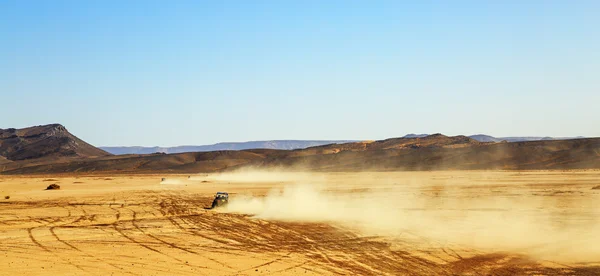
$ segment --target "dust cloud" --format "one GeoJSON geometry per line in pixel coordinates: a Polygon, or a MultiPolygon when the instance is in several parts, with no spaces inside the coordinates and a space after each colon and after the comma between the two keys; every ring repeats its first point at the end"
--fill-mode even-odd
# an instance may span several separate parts
{"type": "Polygon", "coordinates": [[[276,170],[257,170],[243,169],[238,171],[218,174],[212,174],[202,177],[202,179],[217,181],[245,183],[287,183],[310,182],[323,182],[325,178],[321,175],[302,172],[291,172],[276,170]]]}
{"type": "Polygon", "coordinates": [[[600,220],[597,213],[598,202],[594,195],[565,200],[556,197],[534,196],[526,189],[517,185],[496,186],[479,183],[466,179],[439,185],[444,182],[431,183],[422,177],[406,177],[402,178],[374,176],[355,177],[333,176],[324,174],[292,173],[273,171],[247,171],[212,176],[219,180],[244,183],[281,182],[286,183],[273,189],[265,195],[240,194],[231,199],[226,212],[250,214],[259,219],[304,222],[320,222],[354,229],[365,235],[376,235],[428,245],[454,245],[495,252],[506,251],[525,254],[542,259],[576,262],[592,262],[600,260],[600,237],[600,220]]]}
{"type": "Polygon", "coordinates": [[[182,180],[178,179],[176,179],[162,178],[160,184],[161,184],[180,185],[185,184],[182,180]]]}

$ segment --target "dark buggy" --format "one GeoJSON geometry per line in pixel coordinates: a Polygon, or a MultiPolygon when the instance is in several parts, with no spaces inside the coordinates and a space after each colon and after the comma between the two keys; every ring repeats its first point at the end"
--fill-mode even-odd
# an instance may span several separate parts
{"type": "Polygon", "coordinates": [[[217,208],[218,207],[222,207],[228,204],[229,195],[225,192],[217,192],[210,208],[211,209],[217,208]]]}

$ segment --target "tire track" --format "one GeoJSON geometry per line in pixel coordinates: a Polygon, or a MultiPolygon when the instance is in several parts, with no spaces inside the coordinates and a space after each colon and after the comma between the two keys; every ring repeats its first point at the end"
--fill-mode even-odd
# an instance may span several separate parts
{"type": "MultiPolygon", "coordinates": [[[[232,269],[234,268],[224,263],[212,258],[199,254],[199,253],[186,248],[182,247],[170,242],[168,242],[164,240],[146,232],[137,225],[137,212],[133,210],[129,209],[132,213],[133,218],[132,221],[133,226],[139,231],[144,234],[166,245],[179,250],[198,256],[200,256],[221,265],[227,268],[232,269]]],[[[207,267],[202,267],[205,268],[209,268],[207,267]]]]}
{"type": "Polygon", "coordinates": [[[242,273],[240,272],[248,271],[253,269],[257,269],[280,261],[284,259],[289,258],[289,256],[291,253],[291,252],[286,255],[282,257],[277,258],[265,263],[255,266],[245,269],[237,271],[237,273],[242,273]]]}
{"type": "MultiPolygon", "coordinates": [[[[118,225],[118,221],[117,221],[112,224],[113,229],[118,232],[121,236],[127,239],[133,243],[146,249],[174,260],[183,264],[184,265],[197,268],[201,268],[208,269],[208,267],[198,266],[193,266],[189,264],[189,263],[177,258],[170,255],[166,254],[143,243],[134,239],[130,236],[126,234],[123,230],[119,229],[118,225]]],[[[110,208],[116,211],[120,214],[121,212],[113,207],[111,206],[110,208]]],[[[134,227],[139,228],[134,225],[134,227]]],[[[146,234],[142,232],[145,236],[146,234]]],[[[131,222],[132,222],[133,225],[133,219],[131,222]]]]}
{"type": "Polygon", "coordinates": [[[0,233],[7,228],[7,238],[0,238],[0,251],[5,252],[11,262],[24,267],[26,262],[49,262],[48,256],[61,256],[51,261],[70,269],[74,265],[79,265],[75,274],[90,274],[105,268],[109,272],[136,274],[251,274],[250,270],[261,269],[260,273],[271,275],[304,273],[354,275],[483,275],[600,275],[600,268],[588,264],[557,268],[549,268],[517,255],[500,254],[496,256],[458,246],[410,237],[366,237],[340,226],[332,226],[325,223],[302,223],[259,220],[243,215],[203,211],[201,201],[203,195],[162,192],[136,192],[123,204],[112,195],[96,196],[93,201],[63,206],[65,202],[31,202],[23,208],[18,208],[0,213],[0,233]],[[236,265],[226,258],[240,255],[231,260],[257,258],[252,265],[236,265]],[[26,216],[34,214],[51,214],[58,210],[62,216],[26,216]],[[198,260],[197,264],[210,267],[183,264],[187,261],[198,260]],[[219,269],[219,263],[230,264],[230,268],[219,269]]]}
{"type": "MultiPolygon", "coordinates": [[[[74,267],[82,271],[87,273],[89,271],[86,271],[82,266],[72,263],[74,262],[68,261],[62,261],[62,258],[59,256],[52,250],[42,244],[35,238],[33,234],[33,230],[39,228],[44,227],[46,226],[40,226],[36,227],[30,228],[25,229],[27,230],[29,239],[38,247],[47,252],[55,256],[60,262],[65,263],[74,267]]],[[[50,223],[46,224],[49,225],[50,223]]]]}
{"type": "MultiPolygon", "coordinates": [[[[62,228],[62,226],[74,223],[80,221],[85,216],[80,216],[80,217],[76,219],[69,223],[64,223],[63,225],[53,226],[49,228],[49,230],[53,237],[59,242],[63,244],[76,251],[77,251],[86,256],[97,260],[98,261],[110,266],[119,270],[123,273],[125,273],[133,275],[139,275],[125,270],[121,267],[115,265],[111,263],[107,262],[102,259],[98,258],[98,257],[83,251],[77,247],[65,241],[58,236],[55,231],[55,228],[62,228]]],[[[70,218],[71,216],[71,210],[69,210],[68,214],[70,218]]]]}
{"type": "Polygon", "coordinates": [[[275,271],[268,274],[265,275],[271,275],[288,271],[298,268],[302,267],[302,266],[310,263],[312,261],[305,261],[299,264],[294,265],[287,268],[275,271]]]}
{"type": "Polygon", "coordinates": [[[33,235],[32,232],[34,228],[29,228],[27,229],[28,235],[29,237],[32,242],[37,246],[43,250],[47,252],[53,252],[47,248],[47,247],[43,245],[39,242],[37,240],[33,235]]]}

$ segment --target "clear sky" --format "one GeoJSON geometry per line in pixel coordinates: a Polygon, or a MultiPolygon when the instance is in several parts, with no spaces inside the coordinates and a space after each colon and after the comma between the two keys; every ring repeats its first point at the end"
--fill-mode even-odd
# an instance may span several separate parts
{"type": "Polygon", "coordinates": [[[600,136],[600,1],[277,1],[12,1],[0,0],[0,128],[60,123],[77,136],[97,146],[135,145],[152,146],[196,145],[219,142],[276,139],[382,139],[412,133],[443,133],[449,135],[485,133],[496,136],[600,136]]]}

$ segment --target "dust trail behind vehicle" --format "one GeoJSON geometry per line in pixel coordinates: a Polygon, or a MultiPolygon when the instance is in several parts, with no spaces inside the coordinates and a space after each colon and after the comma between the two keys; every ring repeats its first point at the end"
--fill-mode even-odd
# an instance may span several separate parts
{"type": "Polygon", "coordinates": [[[260,219],[303,222],[325,222],[335,225],[355,229],[364,235],[380,235],[405,241],[409,240],[426,247],[431,245],[452,244],[489,252],[508,251],[541,259],[565,262],[600,262],[600,239],[596,233],[600,233],[600,194],[583,185],[564,183],[552,183],[532,185],[522,185],[528,176],[514,177],[513,181],[487,181],[495,176],[482,172],[478,181],[460,178],[460,173],[444,181],[426,181],[407,178],[399,180],[395,178],[365,179],[348,178],[341,181],[329,181],[325,175],[314,174],[312,179],[308,173],[299,174],[298,182],[293,180],[294,173],[284,172],[249,172],[218,175],[221,181],[235,181],[242,178],[245,183],[259,182],[263,179],[252,180],[253,176],[269,174],[269,180],[274,181],[279,177],[285,183],[261,196],[249,194],[235,196],[227,207],[227,212],[246,213],[260,219]]]}

